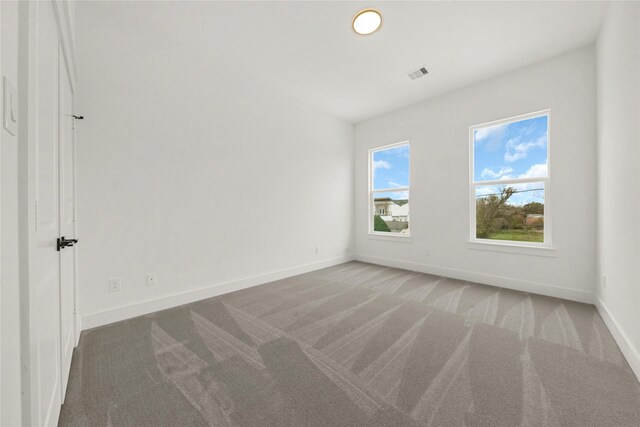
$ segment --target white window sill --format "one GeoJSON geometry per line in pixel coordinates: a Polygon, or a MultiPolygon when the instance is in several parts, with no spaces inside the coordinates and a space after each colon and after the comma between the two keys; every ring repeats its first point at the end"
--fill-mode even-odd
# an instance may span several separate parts
{"type": "Polygon", "coordinates": [[[402,234],[396,233],[372,233],[368,233],[368,238],[374,240],[379,240],[396,242],[407,243],[411,243],[412,239],[411,235],[402,234]]]}
{"type": "Polygon", "coordinates": [[[548,246],[537,246],[507,242],[497,241],[489,241],[471,240],[466,244],[469,249],[489,251],[527,255],[547,257],[555,257],[556,253],[555,248],[548,246]]]}

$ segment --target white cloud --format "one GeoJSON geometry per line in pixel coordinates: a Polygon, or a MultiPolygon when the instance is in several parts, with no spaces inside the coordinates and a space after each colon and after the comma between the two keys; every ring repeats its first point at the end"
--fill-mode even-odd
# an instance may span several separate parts
{"type": "Polygon", "coordinates": [[[476,195],[477,197],[481,196],[485,196],[491,194],[499,193],[499,188],[494,186],[477,186],[476,189],[476,195]]]}
{"type": "Polygon", "coordinates": [[[489,168],[485,168],[481,173],[481,178],[488,178],[492,180],[499,179],[504,179],[511,178],[510,174],[513,172],[513,169],[509,167],[503,167],[498,171],[496,172],[489,168]]]}
{"type": "Polygon", "coordinates": [[[373,165],[374,170],[379,169],[389,169],[391,168],[391,164],[388,162],[384,160],[374,160],[373,165]]]}
{"type": "Polygon", "coordinates": [[[387,185],[388,184],[390,188],[395,188],[406,187],[406,185],[403,185],[393,181],[387,181],[387,185]]]}
{"type": "Polygon", "coordinates": [[[534,182],[532,183],[528,183],[518,184],[514,186],[518,192],[511,197],[509,201],[510,204],[521,206],[531,202],[537,202],[544,203],[544,188],[542,183],[538,182],[534,182]]]}
{"type": "Polygon", "coordinates": [[[506,145],[506,151],[504,155],[504,160],[507,162],[513,162],[520,159],[527,157],[528,152],[531,148],[540,147],[544,147],[546,144],[546,136],[542,136],[537,139],[533,141],[521,142],[519,138],[510,139],[506,145]]]}
{"type": "Polygon", "coordinates": [[[547,167],[547,163],[542,163],[544,164],[535,164],[530,167],[524,174],[519,175],[520,178],[541,177],[543,177],[547,176],[548,171],[547,167]]]}
{"type": "Polygon", "coordinates": [[[503,135],[506,128],[509,124],[502,124],[500,125],[492,126],[478,129],[474,131],[474,142],[480,142],[485,139],[495,136],[499,136],[503,135]]]}

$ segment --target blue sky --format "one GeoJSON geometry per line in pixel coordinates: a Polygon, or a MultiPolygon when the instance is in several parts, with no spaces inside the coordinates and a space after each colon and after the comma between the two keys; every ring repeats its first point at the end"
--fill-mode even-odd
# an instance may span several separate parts
{"type": "Polygon", "coordinates": [[[373,177],[374,189],[389,189],[409,186],[409,146],[405,145],[398,147],[374,152],[372,165],[373,169],[373,177]]]}
{"type": "MultiPolygon", "coordinates": [[[[516,122],[481,128],[474,130],[474,178],[476,182],[547,176],[548,116],[542,116],[516,122]]],[[[508,203],[514,205],[523,205],[530,202],[537,202],[544,203],[544,186],[542,181],[530,183],[511,185],[517,192],[510,198],[508,203]]],[[[476,196],[499,193],[502,185],[476,186],[476,196]]]]}
{"type": "Polygon", "coordinates": [[[547,115],[516,122],[476,129],[474,133],[474,178],[476,182],[482,181],[517,178],[547,176],[547,139],[548,119],[547,115]]]}

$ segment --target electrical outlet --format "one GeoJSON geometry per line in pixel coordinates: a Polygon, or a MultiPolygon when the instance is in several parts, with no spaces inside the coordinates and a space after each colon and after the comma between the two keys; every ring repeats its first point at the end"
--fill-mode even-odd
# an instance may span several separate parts
{"type": "Polygon", "coordinates": [[[113,278],[109,280],[109,291],[112,292],[116,292],[121,291],[121,279],[119,278],[113,278]]]}
{"type": "Polygon", "coordinates": [[[156,275],[154,274],[148,274],[147,277],[147,286],[154,286],[157,284],[156,275]]]}
{"type": "Polygon", "coordinates": [[[602,277],[601,284],[602,282],[602,287],[605,288],[607,287],[607,277],[608,276],[604,275],[602,277]]]}
{"type": "Polygon", "coordinates": [[[318,255],[319,255],[320,251],[318,246],[315,246],[315,254],[318,255]]]}
{"type": "Polygon", "coordinates": [[[425,255],[428,256],[432,255],[431,254],[431,250],[430,249],[426,249],[425,251],[425,255]]]}

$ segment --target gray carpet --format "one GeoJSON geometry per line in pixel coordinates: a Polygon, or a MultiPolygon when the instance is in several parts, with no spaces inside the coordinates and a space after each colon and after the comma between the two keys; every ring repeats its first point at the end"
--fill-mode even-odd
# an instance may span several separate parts
{"type": "Polygon", "coordinates": [[[403,426],[443,425],[452,426],[640,426],[640,386],[596,310],[589,305],[368,264],[352,262],[83,332],[74,356],[66,400],[60,418],[60,426],[403,426]]]}

